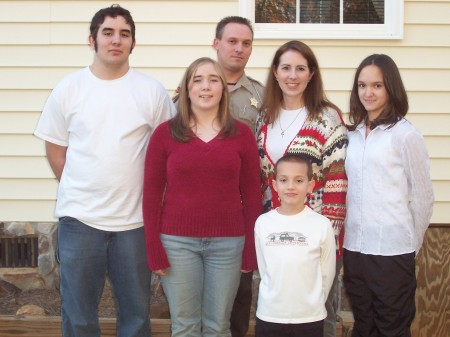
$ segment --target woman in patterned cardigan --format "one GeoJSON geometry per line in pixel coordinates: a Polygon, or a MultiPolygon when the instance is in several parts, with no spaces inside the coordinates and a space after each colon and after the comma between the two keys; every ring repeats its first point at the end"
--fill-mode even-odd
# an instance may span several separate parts
{"type": "MultiPolygon", "coordinates": [[[[328,218],[332,222],[336,238],[336,245],[337,269],[341,266],[343,231],[343,225],[346,213],[345,205],[347,185],[344,163],[348,141],[346,128],[339,108],[326,99],[318,62],[312,50],[304,43],[297,41],[289,41],[276,51],[267,80],[263,104],[261,108],[260,127],[257,140],[259,149],[261,167],[264,213],[279,206],[278,195],[272,186],[275,162],[286,153],[300,153],[310,158],[313,167],[315,186],[313,191],[306,202],[312,209],[328,218]]],[[[325,336],[335,336],[336,279],[326,303],[328,314],[325,323],[325,336]]]]}

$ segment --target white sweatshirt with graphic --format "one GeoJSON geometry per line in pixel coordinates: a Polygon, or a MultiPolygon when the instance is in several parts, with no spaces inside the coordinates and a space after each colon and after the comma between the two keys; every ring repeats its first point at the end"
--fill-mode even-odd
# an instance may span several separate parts
{"type": "Polygon", "coordinates": [[[313,322],[324,319],[327,315],[325,307],[325,302],[334,279],[336,259],[334,234],[331,223],[328,219],[305,206],[304,210],[296,215],[288,216],[282,215],[275,209],[260,216],[257,220],[255,227],[255,242],[259,271],[261,278],[256,316],[266,322],[295,324],[313,322]]]}

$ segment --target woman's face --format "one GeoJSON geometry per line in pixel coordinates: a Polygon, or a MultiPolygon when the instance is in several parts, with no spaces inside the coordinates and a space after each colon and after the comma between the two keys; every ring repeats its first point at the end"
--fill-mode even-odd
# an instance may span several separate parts
{"type": "Polygon", "coordinates": [[[191,107],[194,113],[202,111],[211,111],[217,113],[224,88],[220,77],[215,69],[214,65],[210,63],[204,63],[199,66],[189,82],[189,96],[191,103],[191,107]]]}
{"type": "Polygon", "coordinates": [[[368,114],[369,120],[374,120],[383,112],[389,100],[389,96],[385,86],[382,73],[378,67],[374,65],[368,65],[361,70],[358,79],[358,95],[361,102],[368,114]]]}
{"type": "Polygon", "coordinates": [[[298,52],[293,50],[289,50],[281,55],[279,65],[274,72],[276,78],[283,93],[284,101],[300,100],[303,104],[303,93],[313,75],[309,68],[307,60],[298,52]]]}

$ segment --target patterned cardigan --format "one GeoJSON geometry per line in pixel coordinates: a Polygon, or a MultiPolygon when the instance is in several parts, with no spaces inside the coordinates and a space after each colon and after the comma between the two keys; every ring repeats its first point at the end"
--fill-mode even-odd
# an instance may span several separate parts
{"type": "MultiPolygon", "coordinates": [[[[313,169],[313,179],[315,183],[313,192],[308,199],[307,204],[315,211],[325,216],[332,222],[336,238],[337,258],[342,257],[343,249],[344,221],[346,214],[346,203],[347,181],[345,170],[345,160],[348,141],[346,126],[339,113],[333,109],[328,109],[313,120],[307,119],[302,127],[287,148],[285,153],[296,153],[305,155],[311,160],[313,169]]],[[[262,124],[257,139],[260,161],[262,180],[263,204],[263,213],[280,206],[277,193],[271,185],[274,178],[274,162],[268,153],[266,145],[267,139],[267,129],[270,125],[262,124]]]]}

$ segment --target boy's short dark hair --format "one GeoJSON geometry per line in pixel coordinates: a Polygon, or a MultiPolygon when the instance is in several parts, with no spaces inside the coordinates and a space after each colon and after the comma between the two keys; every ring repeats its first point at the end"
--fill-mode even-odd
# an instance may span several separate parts
{"type": "Polygon", "coordinates": [[[106,17],[110,17],[115,18],[119,16],[123,17],[125,19],[126,23],[130,25],[131,29],[132,42],[135,43],[135,23],[129,11],[117,4],[114,4],[109,7],[99,10],[94,16],[91,21],[90,28],[90,34],[96,43],[98,31],[100,26],[104,22],[106,17]]]}
{"type": "Polygon", "coordinates": [[[254,33],[251,21],[246,18],[239,16],[228,16],[224,18],[217,24],[216,28],[215,37],[219,40],[221,40],[223,35],[223,31],[226,25],[230,23],[235,23],[245,25],[250,29],[253,38],[254,33]]]}
{"type": "Polygon", "coordinates": [[[283,162],[292,162],[296,163],[305,164],[307,167],[307,176],[309,181],[311,181],[313,176],[312,164],[310,159],[306,156],[301,154],[291,153],[287,153],[277,161],[274,168],[275,176],[277,175],[277,169],[279,164],[283,162]]]}

